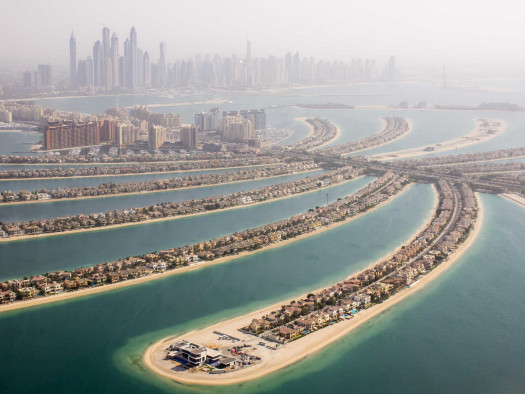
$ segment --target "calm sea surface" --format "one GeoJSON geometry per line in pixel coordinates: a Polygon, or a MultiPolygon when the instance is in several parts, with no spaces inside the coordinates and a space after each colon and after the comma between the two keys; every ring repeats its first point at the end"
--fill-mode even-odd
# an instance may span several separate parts
{"type": "Polygon", "coordinates": [[[354,192],[366,186],[373,178],[365,177],[323,190],[254,206],[167,221],[157,222],[97,231],[22,240],[5,243],[0,243],[0,281],[26,275],[33,275],[52,271],[75,268],[115,260],[129,256],[151,252],[203,241],[284,219],[324,204],[334,201],[338,198],[354,192]]]}
{"type": "MultiPolygon", "coordinates": [[[[200,328],[328,285],[357,272],[402,244],[425,222],[435,198],[429,185],[416,185],[389,204],[353,222],[302,241],[223,264],[112,292],[0,315],[0,393],[67,393],[217,392],[232,393],[384,393],[522,393],[525,386],[525,357],[523,285],[525,281],[525,209],[498,196],[480,195],[486,213],[480,237],[453,267],[419,292],[318,353],[290,367],[255,382],[224,388],[206,388],[183,386],[158,378],[142,367],[141,356],[146,347],[161,338],[200,328]]],[[[292,119],[301,116],[321,116],[336,122],[341,128],[340,144],[379,132],[381,116],[407,116],[415,123],[412,133],[397,141],[366,153],[377,153],[435,143],[465,135],[473,129],[475,117],[492,117],[506,120],[508,131],[489,142],[442,154],[474,152],[525,145],[524,113],[457,111],[377,110],[313,110],[294,108],[295,104],[336,102],[351,105],[396,105],[403,100],[441,104],[478,105],[484,102],[508,102],[525,105],[525,81],[479,81],[462,89],[442,89],[431,83],[374,84],[339,87],[283,90],[272,94],[201,93],[173,99],[139,95],[119,97],[119,105],[195,102],[221,98],[233,101],[227,104],[191,104],[154,108],[155,112],[180,112],[185,123],[193,122],[193,114],[219,105],[220,110],[266,108],[269,126],[293,128],[296,132],[284,143],[293,143],[310,132],[307,126],[292,119]],[[491,92],[492,86],[509,88],[503,92],[491,92]]],[[[327,203],[325,190],[253,207],[177,220],[103,231],[0,244],[0,279],[76,267],[200,241],[284,218],[327,203]]],[[[194,198],[226,192],[219,186],[183,192],[84,202],[36,204],[27,211],[14,207],[0,208],[0,218],[44,217],[144,205],[160,201],[194,198]]],[[[98,113],[117,102],[115,97],[44,100],[42,104],[64,110],[98,113]]],[[[0,133],[0,155],[23,150],[39,139],[38,134],[0,133]]],[[[373,178],[366,178],[328,189],[328,202],[364,187],[373,178]]],[[[226,188],[228,192],[263,186],[259,181],[226,188]]],[[[18,186],[0,183],[0,189],[22,187],[31,190],[40,186],[35,183],[18,186]]]]}

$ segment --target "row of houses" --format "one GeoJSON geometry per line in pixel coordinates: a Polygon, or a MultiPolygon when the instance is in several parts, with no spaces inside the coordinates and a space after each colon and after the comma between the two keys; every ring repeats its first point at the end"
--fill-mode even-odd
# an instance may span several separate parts
{"type": "Polygon", "coordinates": [[[238,192],[223,196],[210,197],[199,200],[191,200],[180,202],[170,202],[144,207],[110,211],[105,213],[96,213],[88,215],[81,214],[76,216],[33,221],[0,224],[0,230],[4,231],[4,237],[14,237],[22,235],[31,235],[78,230],[119,224],[140,222],[153,219],[157,219],[205,212],[211,210],[222,209],[264,201],[305,192],[353,178],[363,171],[348,167],[315,176],[269,186],[245,192],[238,192]]]}
{"type": "Polygon", "coordinates": [[[314,294],[309,294],[304,300],[294,301],[267,315],[260,319],[253,319],[250,325],[241,329],[271,340],[280,341],[292,340],[300,336],[323,327],[331,322],[341,320],[344,314],[350,314],[368,306],[373,302],[380,302],[385,298],[414,282],[421,275],[432,269],[451,249],[444,249],[442,245],[452,244],[451,248],[456,248],[458,243],[465,238],[472,225],[476,211],[476,203],[472,190],[465,184],[461,185],[461,197],[462,209],[452,228],[445,234],[443,232],[452,217],[453,199],[453,190],[447,182],[442,181],[438,182],[439,202],[434,218],[422,232],[408,245],[402,247],[389,259],[383,261],[366,270],[335,285],[314,294]],[[420,258],[421,253],[432,246],[431,250],[420,258]],[[445,235],[437,242],[433,242],[441,234],[445,235]],[[445,206],[451,209],[446,211],[445,206]]]}
{"type": "Polygon", "coordinates": [[[323,152],[326,155],[344,155],[352,152],[370,148],[375,146],[384,144],[398,138],[409,130],[409,126],[407,120],[403,118],[393,117],[383,118],[386,124],[383,130],[378,133],[360,140],[338,145],[324,149],[323,152]]]}
{"type": "Polygon", "coordinates": [[[59,168],[14,169],[0,171],[0,179],[25,178],[64,177],[74,177],[102,175],[115,175],[138,174],[164,172],[183,171],[200,169],[233,167],[255,165],[274,164],[277,159],[263,156],[247,162],[243,160],[236,159],[228,160],[222,160],[179,162],[156,164],[149,163],[139,164],[132,164],[124,166],[92,166],[72,168],[59,168]]]}
{"type": "MultiPolygon", "coordinates": [[[[397,177],[392,173],[387,173],[353,195],[348,196],[325,207],[310,211],[304,214],[256,228],[199,243],[134,257],[123,259],[116,262],[99,264],[92,267],[85,267],[69,272],[61,272],[54,274],[40,275],[37,282],[33,276],[29,283],[25,282],[21,284],[20,280],[12,280],[0,284],[0,290],[18,290],[20,295],[16,299],[23,299],[21,288],[34,288],[37,292],[34,296],[38,294],[39,286],[43,284],[50,284],[54,281],[61,284],[65,290],[73,290],[83,287],[116,282],[167,270],[198,263],[205,260],[210,260],[260,248],[267,245],[312,231],[359,212],[363,207],[368,206],[367,199],[375,196],[375,192],[392,184],[399,185],[393,192],[398,192],[402,187],[401,177],[397,177]]],[[[385,200],[390,196],[386,194],[381,194],[385,200]]]]}
{"type": "Polygon", "coordinates": [[[128,193],[132,193],[174,189],[184,187],[219,184],[223,183],[290,174],[292,173],[312,170],[319,167],[312,161],[298,163],[235,171],[189,176],[181,178],[177,177],[159,180],[153,180],[141,182],[115,183],[106,183],[95,186],[86,186],[66,188],[59,188],[50,190],[42,189],[33,192],[24,190],[18,192],[6,191],[2,192],[0,202],[10,202],[70,198],[77,198],[89,196],[101,196],[128,193]]]}
{"type": "Polygon", "coordinates": [[[144,151],[137,152],[130,149],[120,150],[120,154],[102,154],[104,153],[72,154],[69,152],[62,152],[58,154],[54,152],[42,155],[12,155],[8,156],[4,155],[0,155],[0,164],[71,164],[102,163],[138,163],[161,162],[178,160],[185,161],[212,161],[225,163],[229,160],[237,160],[244,163],[253,164],[257,163],[262,158],[267,157],[265,154],[257,155],[252,152],[240,152],[222,151],[216,152],[194,151],[186,152],[164,151],[156,151],[152,152],[144,151]]]}
{"type": "Polygon", "coordinates": [[[313,133],[309,136],[299,141],[293,145],[291,149],[298,150],[310,150],[320,146],[325,143],[333,139],[337,134],[337,127],[332,123],[325,119],[315,118],[310,118],[306,120],[313,128],[313,133]]]}

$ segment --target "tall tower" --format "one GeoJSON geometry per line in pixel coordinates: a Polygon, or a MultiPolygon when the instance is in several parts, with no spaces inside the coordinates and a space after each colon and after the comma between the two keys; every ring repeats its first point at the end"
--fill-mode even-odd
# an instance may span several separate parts
{"type": "Polygon", "coordinates": [[[148,52],[145,52],[143,58],[144,79],[144,86],[149,88],[150,86],[151,88],[151,67],[150,60],[148,52]]]}
{"type": "Polygon", "coordinates": [[[111,46],[110,51],[111,55],[110,55],[112,63],[112,74],[113,86],[114,86],[118,85],[120,80],[119,77],[119,51],[118,38],[117,36],[114,32],[111,39],[111,46]]]}
{"type": "Polygon", "coordinates": [[[102,74],[104,62],[103,61],[103,53],[101,41],[99,40],[95,42],[93,49],[93,53],[94,75],[94,86],[102,86],[103,82],[102,74]]]}
{"type": "Polygon", "coordinates": [[[104,27],[102,31],[102,36],[103,54],[105,58],[106,58],[110,56],[110,32],[109,28],[105,27],[104,27]]]}
{"type": "Polygon", "coordinates": [[[130,75],[131,84],[130,88],[135,89],[138,85],[138,67],[137,44],[137,35],[135,27],[132,27],[130,34],[130,75]]]}
{"type": "Polygon", "coordinates": [[[76,58],[76,40],[73,32],[71,33],[70,42],[70,81],[71,87],[76,89],[77,87],[77,78],[76,67],[77,63],[76,58]]]}
{"type": "Polygon", "coordinates": [[[446,89],[447,87],[446,73],[445,64],[443,64],[443,88],[446,89]]]}
{"type": "Polygon", "coordinates": [[[159,69],[159,84],[161,88],[165,88],[167,85],[167,76],[166,63],[165,56],[166,48],[166,44],[167,43],[164,42],[160,43],[160,48],[159,69]]]}

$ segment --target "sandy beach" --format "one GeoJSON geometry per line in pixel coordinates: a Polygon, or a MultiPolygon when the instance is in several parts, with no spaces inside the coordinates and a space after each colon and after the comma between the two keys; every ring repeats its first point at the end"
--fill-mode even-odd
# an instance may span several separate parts
{"type": "MultiPolygon", "coordinates": [[[[385,142],[381,144],[376,145],[366,148],[358,150],[353,151],[349,153],[344,153],[343,155],[347,157],[354,154],[355,153],[362,152],[377,148],[382,146],[387,145],[404,137],[410,133],[413,129],[413,125],[411,119],[407,118],[403,118],[407,123],[408,127],[406,131],[402,134],[391,140],[385,142]]],[[[381,132],[386,128],[387,124],[385,118],[380,118],[382,122],[383,126],[379,133],[381,132]]]]}
{"type": "MultiPolygon", "coordinates": [[[[37,235],[27,235],[5,238],[0,238],[0,244],[3,243],[31,239],[32,239],[80,233],[83,233],[113,229],[152,223],[175,220],[214,213],[246,208],[286,199],[320,191],[333,187],[357,180],[365,176],[360,176],[355,178],[348,180],[328,185],[327,186],[304,192],[285,196],[249,204],[244,205],[240,205],[214,210],[200,212],[184,215],[174,216],[154,219],[150,219],[138,222],[132,222],[98,227],[83,229],[62,232],[35,234],[37,235]]],[[[51,200],[43,200],[47,202],[51,200]]]]}
{"type": "Polygon", "coordinates": [[[187,374],[170,372],[170,368],[162,368],[163,349],[168,345],[178,340],[191,337],[192,341],[203,343],[211,343],[209,334],[215,330],[239,337],[243,336],[237,329],[249,323],[253,318],[260,317],[276,309],[288,301],[283,301],[268,308],[224,322],[218,324],[200,331],[193,331],[177,338],[172,337],[166,338],[150,346],[143,355],[143,363],[157,375],[185,384],[206,385],[225,385],[236,384],[256,379],[281,369],[317,352],[388,309],[421,289],[451,267],[473,243],[479,233],[483,219],[483,210],[480,204],[478,216],[474,229],[469,237],[448,260],[441,264],[410,287],[398,293],[382,303],[371,308],[360,312],[353,318],[324,328],[296,341],[289,343],[275,351],[269,351],[268,358],[272,363],[263,363],[231,373],[218,375],[213,375],[201,373],[195,374],[187,374]]]}
{"type": "Polygon", "coordinates": [[[517,194],[513,193],[501,193],[500,196],[519,205],[520,206],[525,208],[525,197],[523,197],[517,194]]]}
{"type": "Polygon", "coordinates": [[[339,139],[339,138],[341,134],[340,128],[337,124],[332,121],[329,121],[335,126],[336,130],[336,133],[334,137],[330,140],[317,147],[311,149],[310,151],[314,151],[322,148],[326,146],[339,139]]]}
{"type": "MultiPolygon", "coordinates": [[[[309,127],[310,131],[310,133],[301,140],[303,140],[313,135],[315,131],[315,129],[313,125],[306,121],[308,119],[313,119],[314,117],[309,116],[311,117],[298,117],[293,119],[300,122],[301,122],[305,124],[309,127]]],[[[330,122],[335,126],[336,130],[336,135],[331,140],[327,141],[321,145],[307,150],[312,151],[313,151],[321,148],[331,143],[339,138],[341,133],[338,125],[331,121],[330,122]]]]}
{"type": "Polygon", "coordinates": [[[484,120],[479,119],[475,119],[476,126],[473,131],[466,135],[458,138],[439,143],[402,150],[378,154],[370,156],[373,160],[383,160],[402,159],[438,153],[465,147],[487,141],[502,134],[506,129],[507,125],[503,120],[489,119],[486,121],[491,122],[499,122],[499,126],[494,133],[488,134],[481,126],[484,120]],[[433,150],[425,150],[431,148],[433,150]]]}
{"type": "Polygon", "coordinates": [[[413,185],[411,184],[392,198],[388,199],[369,210],[361,213],[344,221],[329,225],[294,238],[285,240],[254,251],[244,252],[235,255],[223,257],[212,261],[186,267],[179,268],[152,275],[117,283],[71,292],[63,293],[51,296],[34,299],[7,304],[0,304],[0,313],[40,305],[61,301],[74,298],[118,289],[182,273],[199,269],[210,266],[227,262],[275,248],[281,247],[306,238],[314,236],[321,233],[338,227],[372,212],[399,197],[413,185]]]}

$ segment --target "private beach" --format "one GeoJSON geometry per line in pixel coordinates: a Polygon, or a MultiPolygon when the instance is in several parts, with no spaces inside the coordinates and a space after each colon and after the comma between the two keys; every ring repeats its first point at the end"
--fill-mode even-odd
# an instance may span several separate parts
{"type": "MultiPolygon", "coordinates": [[[[226,321],[198,331],[193,331],[178,337],[168,337],[150,346],[143,355],[143,364],[157,375],[185,384],[204,385],[226,385],[237,384],[256,379],[277,371],[317,352],[323,349],[331,343],[339,339],[413,294],[422,289],[451,267],[474,242],[478,235],[482,226],[483,218],[483,208],[477,194],[476,198],[479,208],[476,222],[467,240],[458,248],[454,254],[410,287],[392,296],[382,303],[360,312],[351,319],[324,328],[274,350],[268,348],[264,349],[263,362],[234,372],[216,375],[200,373],[193,374],[172,372],[173,365],[168,360],[164,360],[165,348],[173,342],[187,338],[198,343],[207,344],[213,343],[217,338],[216,332],[232,334],[237,337],[249,336],[239,332],[238,329],[247,325],[252,319],[260,317],[271,312],[287,302],[287,300],[258,311],[226,321]]],[[[427,222],[416,234],[428,224],[427,222]]],[[[383,261],[384,257],[376,262],[383,261]]]]}
{"type": "Polygon", "coordinates": [[[402,159],[437,153],[448,151],[458,148],[463,148],[472,145],[487,141],[502,134],[507,128],[506,122],[502,120],[492,119],[475,119],[476,127],[468,135],[439,143],[402,150],[372,155],[370,158],[374,160],[383,160],[402,159]],[[495,131],[489,134],[483,124],[489,121],[491,128],[495,127],[495,131]]]}
{"type": "Polygon", "coordinates": [[[254,251],[248,251],[237,254],[219,258],[213,261],[196,264],[134,279],[106,285],[53,295],[51,296],[19,301],[13,303],[0,305],[0,313],[14,310],[46,304],[104,292],[114,290],[139,284],[173,275],[195,270],[205,267],[237,260],[247,256],[284,246],[300,240],[314,236],[321,233],[338,227],[355,220],[378,209],[392,201],[406,192],[412,185],[411,183],[399,193],[375,206],[371,209],[358,214],[343,221],[323,227],[311,232],[303,234],[297,237],[278,242],[254,251]]]}
{"type": "MultiPolygon", "coordinates": [[[[138,222],[130,222],[111,225],[67,231],[63,232],[45,233],[33,235],[25,235],[6,238],[0,238],[0,243],[12,242],[16,241],[64,235],[82,233],[120,228],[145,224],[167,221],[175,220],[214,213],[223,212],[236,209],[241,209],[255,206],[278,201],[324,190],[333,187],[341,185],[363,178],[365,176],[359,176],[354,178],[315,189],[303,192],[257,202],[244,205],[239,205],[220,209],[198,212],[190,214],[167,217],[146,220],[138,222]]],[[[44,200],[41,202],[50,201],[54,201],[52,200],[44,200]]],[[[77,199],[68,199],[72,201],[77,199]]],[[[65,200],[56,200],[60,202],[65,200]]],[[[137,195],[141,193],[133,193],[137,195]]]]}

